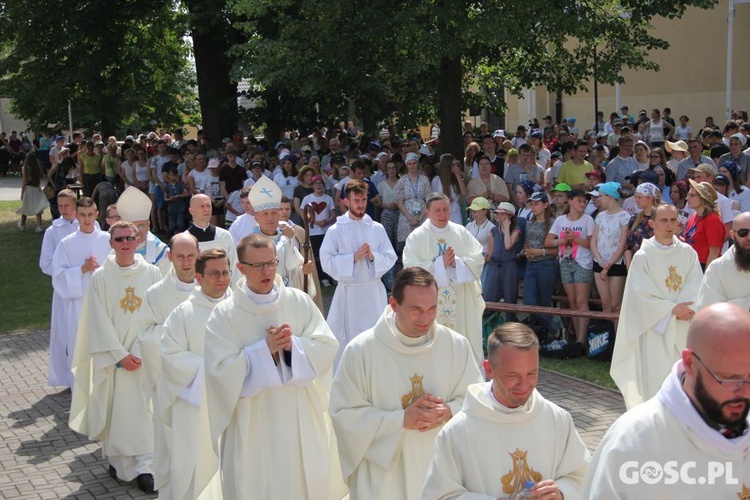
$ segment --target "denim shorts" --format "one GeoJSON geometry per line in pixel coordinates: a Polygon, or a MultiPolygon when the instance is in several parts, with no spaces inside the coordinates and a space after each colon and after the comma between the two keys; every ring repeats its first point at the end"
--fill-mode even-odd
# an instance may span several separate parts
{"type": "Polygon", "coordinates": [[[560,262],[560,268],[561,278],[563,285],[566,285],[578,283],[590,283],[593,278],[593,273],[592,269],[584,269],[575,259],[568,257],[564,257],[560,262]]]}

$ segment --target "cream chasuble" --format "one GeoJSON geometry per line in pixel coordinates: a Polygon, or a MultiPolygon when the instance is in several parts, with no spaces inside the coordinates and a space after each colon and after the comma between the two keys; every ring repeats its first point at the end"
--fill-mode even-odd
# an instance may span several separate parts
{"type": "MultiPolygon", "coordinates": [[[[657,244],[653,237],[643,241],[641,248],[634,256],[628,273],[610,370],[610,374],[620,390],[628,410],[655,395],[675,361],[679,359],[686,344],[689,321],[677,320],[671,310],[680,302],[696,301],[703,275],[695,251],[688,245],[673,237],[673,246],[667,247],[657,244]]],[[[695,303],[691,308],[695,310],[695,303]]]]}
{"type": "Polygon", "coordinates": [[[720,257],[711,262],[704,275],[698,297],[696,311],[714,303],[729,302],[736,304],[746,310],[750,309],[750,272],[740,270],[735,263],[735,247],[733,246],[720,257]]]}
{"type": "MultiPolygon", "coordinates": [[[[116,367],[120,360],[137,349],[137,314],[142,304],[146,290],[161,279],[160,270],[146,262],[136,253],[134,265],[126,267],[117,266],[114,254],[110,254],[100,268],[95,271],[84,299],[73,361],[73,373],[75,378],[69,424],[72,429],[94,440],[101,440],[103,457],[120,456],[130,457],[153,453],[153,430],[149,401],[144,391],[144,371],[142,367],[133,371],[116,367]]],[[[128,481],[126,472],[118,469],[118,477],[128,481]]]]}
{"type": "Polygon", "coordinates": [[[438,323],[447,326],[468,338],[474,352],[476,362],[480,365],[483,358],[482,316],[485,306],[479,281],[484,264],[483,252],[482,246],[471,233],[462,226],[449,221],[446,228],[436,228],[428,219],[408,236],[403,254],[403,267],[415,266],[428,270],[435,278],[438,284],[438,323]],[[454,247],[456,266],[445,269],[441,257],[448,247],[454,247]]]}
{"type": "MultiPolygon", "coordinates": [[[[207,408],[203,403],[203,360],[206,324],[214,306],[232,294],[231,289],[220,299],[212,299],[201,292],[197,286],[188,299],[177,307],[167,319],[164,325],[164,335],[161,342],[162,362],[162,374],[158,382],[157,395],[159,399],[159,421],[165,426],[166,448],[162,451],[158,450],[160,443],[156,443],[157,449],[155,455],[166,463],[157,465],[156,486],[160,492],[160,499],[193,499],[219,471],[219,460],[211,444],[207,408]]],[[[220,484],[217,491],[212,491],[210,498],[221,498],[220,484]]]]}
{"type": "Polygon", "coordinates": [[[250,292],[242,277],[232,298],[217,304],[207,323],[205,350],[205,370],[206,400],[213,444],[220,442],[221,477],[224,499],[246,498],[318,500],[337,499],[345,495],[333,433],[327,413],[331,367],[338,348],[338,343],[312,300],[302,291],[285,286],[278,275],[273,293],[259,296],[250,292]],[[290,324],[293,334],[292,349],[276,366],[266,343],[267,328],[290,324]]]}
{"type": "Polygon", "coordinates": [[[94,271],[82,273],[81,268],[87,259],[94,256],[100,266],[105,262],[111,249],[109,234],[96,229],[90,234],[77,231],[65,237],[57,246],[54,253],[52,265],[52,284],[57,298],[53,305],[53,314],[55,321],[51,327],[50,362],[49,383],[53,386],[73,387],[72,363],[81,309],[85,293],[94,271]]]}
{"type": "MultiPolygon", "coordinates": [[[[652,499],[663,500],[744,500],[750,497],[750,431],[729,440],[703,420],[682,388],[683,366],[681,359],[673,367],[656,396],[622,415],[608,430],[592,459],[586,479],[584,494],[585,499],[607,499],[614,498],[628,500],[652,499]],[[625,485],[621,479],[621,468],[625,460],[639,460],[639,466],[650,460],[655,460],[660,464],[674,460],[678,469],[694,460],[696,466],[686,471],[691,479],[705,479],[709,460],[720,464],[725,474],[715,478],[715,484],[697,482],[689,486],[678,480],[674,489],[666,484],[666,474],[651,487],[642,480],[636,485],[625,485]],[[731,480],[727,471],[730,466],[732,471],[731,477],[736,480],[736,485],[726,484],[731,480]]],[[[627,474],[632,474],[632,467],[627,474]]]]}
{"type": "Polygon", "coordinates": [[[410,339],[397,330],[392,307],[387,306],[375,326],[354,338],[346,348],[337,371],[331,393],[330,411],[337,436],[343,475],[349,482],[351,500],[400,499],[407,500],[419,498],[433,452],[434,442],[440,428],[422,432],[403,428],[404,410],[412,401],[427,393],[443,398],[454,416],[459,412],[468,386],[482,380],[469,343],[464,337],[439,324],[435,325],[426,338],[410,339]]]}
{"type": "Polygon", "coordinates": [[[554,480],[566,500],[581,499],[584,479],[591,456],[575,428],[571,414],[544,398],[535,389],[525,405],[513,409],[502,406],[494,397],[491,389],[492,381],[469,386],[462,411],[446,424],[437,437],[435,451],[421,498],[425,500],[469,498],[479,500],[494,500],[498,498],[510,498],[523,487],[525,481],[554,480]]]}
{"type": "Polygon", "coordinates": [[[348,212],[338,218],[335,224],[329,228],[324,237],[320,251],[321,264],[324,271],[338,282],[330,308],[327,321],[340,343],[339,352],[334,367],[336,368],[345,347],[354,337],[374,326],[387,303],[387,294],[381,278],[395,264],[397,257],[383,226],[373,220],[366,214],[362,220],[351,219],[348,212]],[[366,241],[370,246],[374,258],[372,262],[365,258],[354,263],[354,255],[366,241]]]}

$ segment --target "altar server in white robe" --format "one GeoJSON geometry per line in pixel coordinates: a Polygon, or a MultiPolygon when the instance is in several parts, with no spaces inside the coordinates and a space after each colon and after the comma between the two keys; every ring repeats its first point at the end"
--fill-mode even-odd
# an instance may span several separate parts
{"type": "MultiPolygon", "coordinates": [[[[41,271],[52,278],[53,272],[53,259],[55,250],[63,238],[75,232],[78,228],[78,223],[75,212],[77,196],[72,190],[65,189],[56,195],[61,216],[53,220],[51,225],[45,230],[40,254],[39,263],[41,271]]],[[[53,293],[50,323],[49,373],[48,382],[49,386],[65,386],[69,381],[66,377],[66,336],[57,332],[65,326],[65,310],[62,297],[53,289],[53,293]]]]}
{"type": "Polygon", "coordinates": [[[720,257],[711,262],[706,270],[701,286],[697,303],[697,310],[701,309],[711,304],[721,302],[733,302],[746,310],[750,309],[750,212],[745,212],[737,215],[734,219],[730,236],[734,240],[734,245],[720,257]]]}
{"type": "Polygon", "coordinates": [[[164,332],[163,325],[167,318],[178,305],[188,299],[195,286],[195,261],[200,253],[197,240],[189,233],[178,233],[171,238],[168,244],[167,257],[172,266],[170,272],[146,291],[143,303],[138,316],[138,338],[144,374],[145,391],[148,398],[152,399],[155,449],[154,456],[156,487],[160,482],[160,477],[167,474],[167,459],[168,447],[165,441],[165,431],[159,415],[162,398],[153,392],[158,390],[157,381],[161,373],[161,343],[164,332]]]}
{"type": "Polygon", "coordinates": [[[750,312],[734,304],[721,303],[711,305],[699,311],[690,326],[686,347],[655,397],[625,413],[610,427],[593,457],[586,480],[584,494],[586,499],[632,499],[685,500],[695,499],[730,500],[745,499],[750,496],[750,438],[748,412],[750,405],[750,312]],[[650,468],[655,473],[648,482],[641,479],[644,465],[653,459],[661,469],[650,468]],[[672,469],[678,473],[682,470],[686,476],[667,475],[665,463],[674,461],[672,469]]]}
{"type": "Polygon", "coordinates": [[[338,343],[312,300],[303,292],[286,286],[274,270],[277,262],[274,244],[269,238],[254,234],[243,239],[238,247],[238,270],[243,274],[232,297],[216,305],[207,323],[205,350],[205,373],[206,395],[212,442],[220,443],[221,479],[224,498],[301,499],[339,499],[345,494],[333,434],[327,412],[331,367],[338,348],[338,343]]]}
{"type": "Polygon", "coordinates": [[[397,257],[383,226],[365,213],[368,200],[368,187],[363,181],[351,180],[344,189],[345,195],[344,202],[348,208],[347,212],[338,218],[325,234],[320,250],[321,268],[338,282],[327,319],[329,325],[339,341],[339,354],[334,366],[336,368],[345,347],[355,336],[373,327],[387,304],[387,293],[380,278],[394,266],[397,257]]]}
{"type": "Polygon", "coordinates": [[[436,279],[439,288],[437,322],[467,337],[472,347],[477,364],[481,365],[483,357],[482,319],[485,303],[481,294],[480,277],[484,265],[483,248],[476,238],[462,226],[450,221],[450,200],[443,193],[433,193],[426,199],[426,211],[428,219],[408,236],[403,254],[403,263],[405,267],[418,266],[431,272],[436,279]]]}
{"type": "MultiPolygon", "coordinates": [[[[315,263],[311,259],[306,265],[302,256],[295,243],[295,233],[292,226],[282,221],[280,212],[282,193],[277,184],[264,176],[257,181],[251,189],[248,198],[255,211],[256,226],[252,229],[252,234],[264,235],[272,240],[275,244],[278,263],[276,272],[281,278],[285,286],[302,290],[304,286],[304,274],[310,275],[315,267],[315,263]]],[[[308,288],[308,295],[314,297],[318,292],[309,279],[308,288]]]]}
{"type": "Polygon", "coordinates": [[[330,411],[337,437],[343,473],[349,484],[351,499],[418,499],[433,452],[435,438],[445,423],[460,410],[468,386],[482,380],[469,343],[463,336],[435,322],[437,300],[437,285],[432,275],[421,268],[411,267],[400,270],[394,281],[391,298],[374,327],[355,337],[346,348],[336,374],[331,392],[330,411]]]}
{"type": "Polygon", "coordinates": [[[58,299],[56,305],[61,311],[61,315],[56,318],[58,322],[55,329],[55,335],[59,337],[60,343],[55,345],[56,351],[51,353],[50,376],[51,385],[63,385],[67,387],[73,387],[72,363],[80,314],[84,296],[93,272],[103,264],[111,250],[109,234],[98,229],[96,222],[98,214],[97,207],[91,198],[85,197],[77,200],[75,211],[78,222],[78,230],[67,236],[58,244],[53,257],[53,271],[52,284],[58,299]],[[54,355],[55,363],[51,362],[54,355]]]}
{"type": "MultiPolygon", "coordinates": [[[[201,251],[213,248],[220,248],[226,252],[230,260],[232,269],[237,263],[236,244],[230,234],[226,229],[214,225],[210,223],[212,211],[212,205],[211,198],[205,194],[198,194],[191,197],[189,210],[194,220],[185,232],[191,234],[197,239],[199,247],[201,251]]],[[[233,285],[240,279],[233,275],[233,285]]]]}
{"type": "Polygon", "coordinates": [[[150,218],[152,203],[150,197],[134,186],[129,186],[117,200],[117,209],[122,220],[133,222],[138,229],[138,246],[135,252],[140,255],[149,263],[158,267],[164,277],[168,274],[172,267],[167,257],[167,245],[163,242],[150,231],[150,218]]]}
{"type": "Polygon", "coordinates": [[[689,324],[694,314],[694,302],[697,298],[703,274],[694,249],[674,236],[679,231],[676,209],[673,205],[664,204],[657,207],[649,224],[654,229],[654,237],[644,240],[639,251],[634,255],[627,278],[610,371],[610,375],[622,393],[627,409],[631,408],[654,396],[685,346],[689,324]]]}
{"type": "MultiPolygon", "coordinates": [[[[180,304],[169,316],[164,325],[164,335],[161,344],[163,370],[157,391],[159,399],[159,418],[165,427],[168,447],[162,453],[157,449],[156,456],[165,462],[163,469],[167,474],[156,474],[156,484],[162,499],[194,499],[218,472],[219,462],[211,443],[207,409],[203,392],[203,360],[206,324],[213,309],[218,303],[231,295],[230,278],[232,273],[226,253],[221,249],[215,248],[201,252],[195,263],[195,276],[200,286],[194,289],[187,300],[180,304]]],[[[220,484],[215,484],[216,489],[204,491],[204,497],[214,499],[221,498],[220,484]]]]}
{"type": "Polygon", "coordinates": [[[469,498],[480,500],[515,497],[528,481],[533,481],[532,498],[581,500],[584,479],[591,456],[575,428],[571,414],[541,396],[537,390],[539,362],[539,343],[533,331],[521,323],[507,323],[493,331],[488,340],[488,359],[483,362],[489,381],[470,386],[462,410],[443,429],[437,437],[434,454],[421,498],[425,500],[469,498]]]}
{"type": "Polygon", "coordinates": [[[143,389],[144,381],[137,336],[137,315],[147,289],[161,279],[159,269],[147,263],[136,251],[138,229],[130,222],[120,221],[110,228],[110,243],[114,251],[94,273],[84,299],[73,361],[73,373],[75,378],[69,424],[72,429],[94,440],[101,440],[103,457],[110,463],[109,475],[124,481],[137,480],[138,487],[144,491],[153,491],[153,429],[149,401],[143,389]]]}
{"type": "Polygon", "coordinates": [[[256,223],[254,214],[255,212],[249,200],[250,187],[245,187],[240,192],[240,199],[244,213],[234,220],[228,230],[236,246],[244,237],[250,235],[255,227],[256,223]]]}

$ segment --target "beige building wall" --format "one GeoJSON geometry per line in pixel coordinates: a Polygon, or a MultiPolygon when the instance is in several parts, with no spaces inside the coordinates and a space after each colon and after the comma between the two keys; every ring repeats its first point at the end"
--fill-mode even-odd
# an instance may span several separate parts
{"type": "MultiPolygon", "coordinates": [[[[671,48],[653,52],[650,59],[660,65],[659,72],[626,70],[622,73],[626,82],[620,86],[620,105],[627,105],[631,115],[637,116],[638,110],[670,107],[675,121],[682,114],[689,116],[694,131],[703,126],[705,117],[713,116],[717,125],[722,126],[726,119],[727,23],[729,0],[720,0],[714,10],[688,9],[682,19],[655,19],[652,32],[669,42],[671,48]]],[[[750,3],[735,5],[733,53],[732,109],[750,110],[750,3]]],[[[562,119],[572,116],[577,118],[577,125],[582,131],[593,126],[595,116],[593,82],[589,81],[586,85],[590,91],[562,98],[562,119]]],[[[507,128],[513,132],[518,124],[528,123],[528,103],[523,99],[506,96],[508,101],[507,128]]],[[[547,93],[544,87],[535,88],[536,117],[540,119],[547,114],[555,116],[555,95],[547,93]]],[[[604,112],[606,121],[612,111],[617,110],[614,86],[599,84],[599,110],[604,112]]]]}
{"type": "Polygon", "coordinates": [[[0,98],[0,132],[5,132],[9,135],[14,130],[20,133],[28,128],[28,123],[18,118],[8,111],[9,105],[9,99],[5,98],[0,98]]]}

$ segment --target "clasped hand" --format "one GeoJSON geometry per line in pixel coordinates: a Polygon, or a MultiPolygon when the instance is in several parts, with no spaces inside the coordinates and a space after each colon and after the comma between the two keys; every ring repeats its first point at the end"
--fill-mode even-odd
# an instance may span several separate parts
{"type": "Polygon", "coordinates": [[[452,417],[452,413],[450,409],[440,397],[429,394],[425,394],[413,402],[405,409],[403,427],[410,430],[418,430],[422,432],[435,428],[441,425],[452,417]]]}
{"type": "Polygon", "coordinates": [[[354,261],[357,262],[362,259],[365,258],[370,261],[374,261],[374,255],[370,248],[369,243],[365,243],[354,253],[354,261]]]}
{"type": "Polygon", "coordinates": [[[453,248],[449,246],[446,251],[442,253],[443,262],[445,267],[455,267],[455,252],[453,248]]]}

